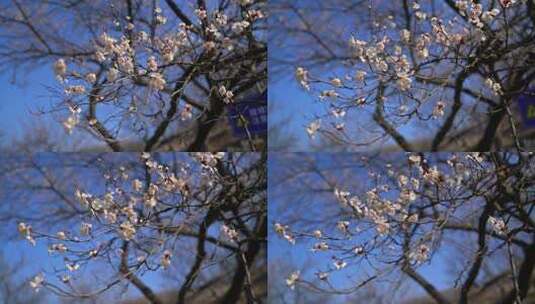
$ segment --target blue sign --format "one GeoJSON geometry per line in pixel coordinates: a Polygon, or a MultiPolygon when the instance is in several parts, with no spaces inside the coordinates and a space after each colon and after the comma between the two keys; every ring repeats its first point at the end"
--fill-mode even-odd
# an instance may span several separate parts
{"type": "Polygon", "coordinates": [[[228,108],[228,114],[231,127],[234,135],[241,138],[248,138],[248,133],[252,136],[261,135],[267,133],[267,119],[268,115],[267,102],[267,90],[262,93],[249,96],[232,104],[228,108]]]}
{"type": "Polygon", "coordinates": [[[531,88],[525,92],[520,95],[518,99],[519,100],[520,114],[521,112],[523,122],[525,127],[535,127],[535,88],[531,88]]]}

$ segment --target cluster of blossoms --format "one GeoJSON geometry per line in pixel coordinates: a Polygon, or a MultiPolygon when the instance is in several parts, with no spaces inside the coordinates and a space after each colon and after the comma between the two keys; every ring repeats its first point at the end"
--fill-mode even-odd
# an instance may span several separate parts
{"type": "MultiPolygon", "coordinates": [[[[462,16],[467,16],[470,22],[478,28],[484,28],[484,22],[488,23],[492,21],[500,12],[500,10],[496,8],[488,11],[483,11],[483,5],[472,0],[456,0],[455,5],[459,11],[462,16]]],[[[505,6],[509,7],[510,5],[505,6]]]]}
{"type": "Polygon", "coordinates": [[[222,160],[225,156],[225,152],[218,152],[214,153],[206,152],[194,152],[196,153],[191,153],[194,158],[205,168],[207,169],[214,170],[217,165],[218,161],[222,160]]]}
{"type": "MultiPolygon", "coordinates": [[[[441,174],[436,168],[432,168],[424,170],[421,165],[421,160],[419,155],[410,155],[408,158],[409,162],[417,168],[418,175],[410,177],[403,174],[397,174],[393,171],[388,169],[388,176],[396,178],[398,187],[397,192],[397,199],[393,201],[389,198],[381,198],[382,193],[392,198],[391,188],[387,185],[382,185],[373,188],[367,191],[364,199],[357,196],[352,196],[350,192],[337,189],[334,190],[334,196],[343,208],[350,208],[360,220],[368,220],[373,224],[378,235],[383,236],[388,235],[392,228],[393,223],[400,223],[405,227],[408,225],[418,223],[418,214],[410,212],[411,204],[416,201],[421,187],[421,180],[428,183],[439,184],[441,181],[441,174]]],[[[343,226],[339,221],[338,228],[342,231],[347,231],[347,227],[349,223],[342,222],[343,226]]]]}
{"type": "Polygon", "coordinates": [[[301,86],[307,90],[311,89],[310,88],[308,76],[308,71],[302,67],[298,67],[295,73],[297,81],[299,82],[301,86]]]}
{"type": "Polygon", "coordinates": [[[71,134],[74,128],[80,121],[80,117],[81,109],[80,107],[70,106],[69,108],[70,114],[68,118],[63,122],[63,126],[69,135],[70,134],[71,134]]]}
{"type": "Polygon", "coordinates": [[[507,228],[505,222],[501,219],[490,216],[488,220],[489,223],[493,231],[494,231],[499,234],[505,235],[507,232],[507,228]]]}
{"type": "Polygon", "coordinates": [[[499,95],[503,94],[502,88],[499,82],[497,82],[491,78],[487,78],[485,81],[485,85],[490,89],[491,89],[494,95],[499,95]]]}
{"type": "MultiPolygon", "coordinates": [[[[450,207],[442,205],[433,211],[445,214],[429,216],[424,210],[430,206],[429,202],[441,203],[441,200],[446,200],[465,195],[466,187],[479,187],[480,192],[485,187],[493,187],[488,185],[475,185],[480,181],[488,180],[490,162],[483,153],[473,153],[453,154],[440,165],[432,165],[420,154],[410,153],[405,157],[409,166],[404,169],[395,170],[391,164],[386,164],[384,173],[369,171],[370,180],[374,180],[376,184],[356,195],[340,188],[334,188],[333,196],[340,205],[344,219],[336,221],[335,230],[327,230],[316,229],[309,232],[296,230],[278,222],[274,224],[274,231],[292,245],[298,240],[313,240],[310,250],[315,254],[328,253],[333,259],[330,268],[318,270],[316,277],[321,281],[326,281],[332,272],[343,270],[354,261],[362,261],[363,257],[375,256],[372,252],[376,250],[389,256],[388,261],[395,257],[414,266],[425,263],[431,259],[432,249],[437,244],[436,233],[447,221],[447,214],[459,207],[453,203],[450,207]],[[414,238],[406,248],[392,240],[404,235],[413,229],[418,229],[418,238],[414,238]]],[[[506,223],[500,218],[490,216],[488,222],[493,232],[500,235],[506,235],[508,231],[506,223]]],[[[300,271],[291,272],[286,281],[287,285],[293,289],[300,279],[300,271]]]]}
{"type": "MultiPolygon", "coordinates": [[[[48,247],[49,254],[55,254],[64,256],[66,273],[70,273],[78,271],[83,265],[106,254],[104,248],[106,241],[97,242],[97,238],[104,233],[111,233],[125,241],[134,241],[145,244],[151,248],[141,248],[137,259],[138,263],[149,263],[148,255],[159,257],[159,266],[165,269],[171,265],[172,253],[170,249],[165,249],[161,240],[156,241],[148,234],[163,225],[152,215],[162,212],[177,203],[166,203],[170,199],[181,198],[182,204],[186,204],[190,194],[190,182],[191,169],[190,165],[184,166],[176,173],[165,165],[159,163],[148,153],[142,153],[140,159],[151,175],[151,179],[143,181],[129,174],[128,169],[122,166],[110,173],[104,173],[104,179],[111,188],[101,195],[96,195],[79,189],[75,190],[74,195],[82,208],[87,211],[87,217],[80,224],[77,230],[59,231],[54,234],[48,234],[41,232],[34,232],[31,226],[22,222],[18,224],[18,232],[34,246],[37,239],[44,238],[51,242],[48,247]]],[[[192,158],[199,166],[201,174],[200,187],[211,187],[207,180],[212,180],[214,176],[202,172],[216,173],[215,165],[224,157],[226,153],[191,153],[192,158]]],[[[225,237],[233,241],[238,241],[238,232],[224,224],[221,229],[225,237]]],[[[44,282],[44,277],[41,273],[29,283],[37,292],[44,282]]],[[[66,274],[61,278],[64,283],[70,281],[70,276],[66,274]]]]}
{"type": "Polygon", "coordinates": [[[228,239],[235,242],[236,241],[238,240],[239,234],[236,230],[226,225],[222,225],[221,228],[221,233],[228,239]]]}
{"type": "Polygon", "coordinates": [[[300,276],[300,272],[298,271],[294,271],[296,272],[292,272],[286,280],[286,283],[289,288],[293,290],[295,287],[296,282],[298,281],[300,276]]]}
{"type": "MultiPolygon", "coordinates": [[[[393,111],[385,115],[393,115],[394,124],[408,123],[410,119],[417,117],[421,119],[441,119],[445,114],[449,101],[441,95],[426,90],[426,79],[434,78],[421,68],[436,60],[437,65],[453,54],[461,58],[470,58],[473,47],[485,42],[488,38],[484,27],[491,24],[501,14],[502,10],[513,5],[517,1],[502,1],[502,7],[485,7],[476,1],[470,0],[455,1],[455,7],[465,19],[456,17],[446,20],[436,16],[429,17],[417,0],[412,2],[412,13],[416,18],[415,29],[399,28],[392,15],[385,19],[389,26],[385,25],[384,30],[365,40],[351,35],[349,42],[350,68],[344,67],[347,71],[344,76],[325,79],[314,78],[306,68],[301,66],[296,68],[295,75],[297,82],[306,90],[316,95],[320,101],[329,101],[330,110],[310,122],[305,129],[312,139],[321,128],[319,119],[330,120],[335,131],[343,133],[341,137],[346,138],[344,116],[349,110],[371,105],[373,101],[388,104],[388,111],[393,111]],[[405,100],[399,99],[399,106],[395,107],[391,104],[390,90],[394,90],[397,96],[407,96],[405,100]],[[430,99],[435,99],[434,106],[425,106],[430,99]],[[415,86],[416,80],[423,82],[421,87],[415,86]],[[377,95],[378,90],[384,90],[382,96],[377,95]],[[432,110],[429,115],[422,113],[428,111],[432,110]]],[[[496,96],[503,93],[499,83],[487,80],[486,84],[496,96]]],[[[345,121],[352,118],[348,115],[345,121]]],[[[379,27],[379,21],[375,26],[379,27]]]]}
{"type": "Polygon", "coordinates": [[[294,244],[295,244],[295,239],[294,237],[288,229],[289,228],[288,226],[284,226],[279,223],[275,223],[274,230],[275,228],[275,232],[285,238],[289,243],[294,244]]]}
{"type": "MultiPolygon", "coordinates": [[[[135,25],[133,20],[128,16],[124,25],[119,21],[114,22],[115,28],[121,29],[121,33],[117,36],[109,32],[102,32],[95,41],[90,42],[93,52],[92,58],[87,60],[99,63],[92,67],[85,62],[74,61],[70,62],[63,58],[58,59],[53,65],[53,70],[57,78],[64,87],[65,98],[73,108],[80,109],[82,104],[88,104],[82,98],[92,99],[96,102],[113,102],[115,105],[120,94],[116,93],[117,86],[131,88],[130,94],[137,94],[136,87],[146,87],[160,99],[162,92],[171,95],[177,94],[168,87],[170,77],[175,80],[177,64],[189,63],[194,55],[203,51],[212,54],[211,58],[217,58],[216,54],[231,56],[230,52],[241,46],[247,32],[252,30],[255,22],[265,18],[263,12],[256,6],[254,1],[232,1],[244,12],[228,15],[226,11],[215,10],[211,12],[199,8],[194,11],[199,23],[189,24],[180,23],[175,28],[171,28],[161,8],[157,7],[154,12],[156,29],[143,30],[140,24],[135,25]],[[205,30],[207,35],[198,35],[205,30]]],[[[128,110],[134,114],[154,106],[147,102],[141,104],[134,98],[128,98],[128,110]]],[[[82,122],[71,115],[63,122],[68,134],[82,122]]],[[[179,114],[182,120],[192,119],[192,105],[186,102],[179,114]]],[[[219,88],[224,103],[232,103],[234,93],[223,86],[219,88]]],[[[88,126],[95,126],[96,117],[88,117],[94,121],[88,126]]],[[[236,11],[229,8],[229,12],[236,11]]]]}
{"type": "Polygon", "coordinates": [[[37,275],[30,281],[30,286],[37,292],[39,291],[43,284],[44,280],[44,274],[41,273],[37,275]]]}
{"type": "Polygon", "coordinates": [[[222,99],[223,99],[224,103],[229,104],[233,102],[234,93],[230,90],[229,90],[224,86],[220,86],[218,91],[222,99]]]}
{"type": "Polygon", "coordinates": [[[444,101],[438,101],[435,106],[433,110],[432,116],[436,119],[441,117],[444,116],[444,112],[446,104],[444,101]]]}
{"type": "Polygon", "coordinates": [[[35,245],[36,243],[35,239],[32,236],[32,227],[22,222],[18,224],[18,230],[21,235],[22,236],[28,240],[32,245],[35,245]]]}
{"type": "Polygon", "coordinates": [[[172,254],[169,250],[165,250],[162,255],[161,260],[161,264],[164,269],[170,266],[171,262],[172,254]]]}
{"type": "Polygon", "coordinates": [[[429,257],[430,249],[427,245],[423,244],[421,244],[421,245],[417,247],[415,251],[411,252],[409,255],[409,259],[416,262],[417,263],[421,263],[427,261],[429,257]]]}
{"type": "Polygon", "coordinates": [[[321,126],[321,119],[317,119],[313,121],[308,125],[306,130],[308,134],[311,138],[314,138],[316,133],[320,130],[321,126]]]}

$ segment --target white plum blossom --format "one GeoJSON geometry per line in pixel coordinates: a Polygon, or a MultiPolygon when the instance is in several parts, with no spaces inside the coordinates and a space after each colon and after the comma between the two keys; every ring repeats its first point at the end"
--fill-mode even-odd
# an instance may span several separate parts
{"type": "Polygon", "coordinates": [[[127,240],[127,241],[133,239],[134,235],[135,235],[136,231],[135,227],[128,221],[127,221],[120,224],[119,228],[119,233],[122,239],[127,240]]]}
{"type": "Polygon", "coordinates": [[[93,225],[89,223],[83,222],[80,227],[80,234],[83,236],[87,236],[91,234],[92,226],[93,225]]]}
{"type": "Polygon", "coordinates": [[[220,96],[223,98],[223,102],[226,104],[229,104],[233,102],[234,94],[231,90],[227,89],[224,85],[220,86],[218,91],[220,96]]]}
{"type": "Polygon", "coordinates": [[[56,252],[63,253],[67,251],[68,249],[65,244],[59,243],[55,244],[53,244],[49,247],[48,251],[50,254],[56,252]]]}
{"type": "Polygon", "coordinates": [[[484,12],[481,16],[481,20],[482,20],[485,22],[491,22],[500,12],[500,10],[496,8],[493,9],[489,11],[484,12]]]}
{"type": "Polygon", "coordinates": [[[206,19],[208,15],[206,10],[202,9],[195,9],[194,11],[195,15],[197,15],[199,19],[204,20],[202,19],[206,19]]]}
{"type": "Polygon", "coordinates": [[[150,88],[157,90],[162,90],[165,88],[166,82],[166,81],[162,74],[155,72],[149,74],[149,79],[148,83],[150,88]]]}
{"type": "Polygon", "coordinates": [[[71,134],[74,128],[78,125],[79,121],[79,114],[75,112],[74,112],[63,122],[63,126],[67,133],[70,134],[71,134]]]}
{"type": "Polygon", "coordinates": [[[162,25],[166,24],[167,22],[167,18],[165,16],[161,15],[156,15],[155,20],[157,24],[162,25]]]}
{"type": "Polygon", "coordinates": [[[311,138],[314,138],[316,134],[321,127],[321,120],[319,119],[312,121],[307,127],[306,129],[308,134],[311,138]]]}
{"type": "Polygon", "coordinates": [[[357,255],[362,255],[364,252],[364,248],[362,246],[358,246],[354,248],[353,252],[357,255]]]}
{"type": "Polygon", "coordinates": [[[180,114],[180,117],[182,121],[185,121],[191,119],[193,116],[193,108],[190,104],[186,104],[182,110],[180,114]]]}
{"type": "Polygon", "coordinates": [[[147,61],[147,70],[151,72],[156,72],[158,69],[158,64],[155,57],[154,56],[150,56],[147,61]]]}
{"type": "Polygon", "coordinates": [[[86,91],[85,87],[81,85],[72,85],[74,86],[70,86],[65,89],[65,93],[69,95],[84,94],[86,91]]]}
{"type": "Polygon", "coordinates": [[[302,67],[297,67],[295,73],[296,78],[302,87],[308,90],[310,89],[308,75],[308,71],[302,67]]]}
{"type": "Polygon", "coordinates": [[[422,174],[425,181],[436,184],[440,183],[442,176],[440,172],[436,166],[434,166],[423,172],[423,174],[422,174]]]}
{"type": "Polygon", "coordinates": [[[359,82],[363,82],[367,74],[365,71],[357,71],[355,75],[355,80],[357,80],[359,82]]]}
{"type": "Polygon", "coordinates": [[[132,189],[133,187],[134,191],[139,192],[141,191],[143,187],[143,183],[138,179],[134,179],[132,182],[132,189]]]}
{"type": "Polygon", "coordinates": [[[339,221],[337,224],[337,228],[342,232],[344,233],[348,233],[349,229],[349,221],[339,221]]]}
{"type": "Polygon", "coordinates": [[[244,32],[250,25],[250,23],[249,22],[244,20],[245,21],[237,22],[233,23],[231,27],[233,32],[237,34],[240,34],[244,32]]]}
{"type": "Polygon", "coordinates": [[[299,280],[300,276],[300,272],[298,271],[293,271],[286,280],[286,283],[289,288],[293,290],[295,287],[296,282],[299,280]]]}
{"type": "Polygon", "coordinates": [[[489,215],[488,221],[492,229],[492,230],[498,234],[502,234],[502,235],[507,233],[507,230],[505,222],[501,219],[490,216],[489,215]]]}
{"type": "Polygon", "coordinates": [[[501,95],[502,93],[502,89],[500,83],[499,83],[495,81],[491,78],[487,78],[485,81],[486,86],[490,88],[493,91],[494,95],[501,95]]]}
{"type": "Polygon", "coordinates": [[[312,250],[313,252],[320,251],[327,251],[329,248],[328,244],[325,242],[320,242],[313,245],[312,250]]]}
{"type": "Polygon", "coordinates": [[[246,6],[252,4],[254,0],[237,0],[241,6],[246,6]]]}
{"type": "Polygon", "coordinates": [[[226,225],[222,225],[221,228],[221,232],[229,239],[233,241],[235,241],[238,239],[239,233],[234,229],[226,225]]]}
{"type": "Polygon", "coordinates": [[[69,275],[62,275],[61,280],[62,282],[67,284],[68,283],[70,282],[71,278],[69,275]]]}
{"type": "Polygon", "coordinates": [[[500,3],[503,7],[508,8],[515,4],[516,4],[517,0],[500,0],[500,3]]]}
{"type": "Polygon", "coordinates": [[[343,84],[341,79],[337,78],[334,78],[331,80],[331,84],[336,87],[341,87],[342,85],[343,84]]]}
{"type": "Polygon", "coordinates": [[[225,153],[223,152],[214,153],[202,152],[197,152],[199,153],[194,153],[194,156],[196,160],[200,162],[203,167],[210,168],[217,166],[219,160],[223,159],[225,157],[225,153]]]}
{"type": "Polygon", "coordinates": [[[403,187],[407,185],[409,180],[409,178],[407,176],[403,175],[399,175],[398,178],[398,183],[400,187],[403,187]]]}
{"type": "Polygon", "coordinates": [[[335,266],[336,270],[340,270],[346,267],[348,263],[343,260],[335,260],[335,262],[333,262],[334,266],[335,266]]]}
{"type": "Polygon", "coordinates": [[[284,226],[279,223],[275,223],[274,225],[274,229],[277,234],[287,240],[290,244],[294,245],[296,241],[292,234],[288,231],[288,226],[284,226]]]}
{"type": "Polygon", "coordinates": [[[466,12],[468,8],[468,0],[456,0],[455,5],[459,11],[463,16],[466,15],[466,12]]]}
{"type": "Polygon", "coordinates": [[[411,88],[412,80],[407,73],[400,73],[396,76],[398,76],[396,83],[398,87],[401,91],[406,91],[410,89],[411,88]]]}
{"type": "Polygon", "coordinates": [[[56,235],[58,239],[63,240],[65,240],[67,237],[65,233],[66,232],[60,231],[56,234],[56,235]]]}
{"type": "Polygon", "coordinates": [[[21,235],[33,245],[35,246],[36,242],[32,236],[32,229],[31,225],[27,225],[26,223],[22,222],[21,221],[18,225],[18,230],[21,235]]]}
{"type": "Polygon", "coordinates": [[[39,292],[39,291],[42,286],[44,282],[44,274],[42,273],[40,273],[34,277],[29,283],[31,287],[32,288],[33,288],[35,292],[39,292]]]}
{"type": "Polygon", "coordinates": [[[400,33],[401,41],[404,43],[409,43],[411,38],[411,32],[409,30],[405,29],[402,29],[400,33]]]}
{"type": "Polygon", "coordinates": [[[73,272],[79,269],[80,265],[76,263],[66,263],[66,268],[71,272],[73,272]]]}
{"type": "Polygon", "coordinates": [[[164,251],[161,257],[161,261],[160,262],[161,266],[165,269],[170,266],[171,262],[172,255],[171,251],[167,249],[167,250],[164,251]]]}
{"type": "Polygon", "coordinates": [[[54,72],[59,79],[63,79],[65,76],[67,72],[67,66],[64,59],[58,59],[54,64],[54,72]]]}
{"type": "Polygon", "coordinates": [[[334,190],[334,194],[337,200],[338,201],[344,205],[348,205],[347,204],[349,201],[350,192],[341,190],[339,188],[335,188],[334,190]]]}
{"type": "Polygon", "coordinates": [[[424,244],[422,244],[417,247],[415,251],[414,251],[409,254],[409,258],[417,263],[422,263],[426,261],[429,257],[430,250],[428,246],[424,244]]]}
{"type": "Polygon", "coordinates": [[[367,42],[365,41],[359,40],[354,37],[351,37],[349,43],[350,46],[353,52],[353,56],[362,58],[364,55],[366,51],[365,47],[367,46],[367,42]]]}
{"type": "Polygon", "coordinates": [[[383,236],[389,233],[390,229],[390,225],[385,218],[381,217],[379,218],[377,218],[375,222],[376,226],[376,230],[379,235],[383,236]]]}
{"type": "Polygon", "coordinates": [[[441,117],[444,116],[445,105],[446,105],[444,101],[438,101],[435,106],[433,110],[432,116],[436,119],[441,117]]]}
{"type": "Polygon", "coordinates": [[[418,190],[420,186],[420,182],[419,179],[413,178],[411,178],[410,182],[411,182],[413,189],[418,190]]]}
{"type": "Polygon", "coordinates": [[[334,99],[338,98],[339,94],[334,90],[323,90],[320,95],[320,99],[324,99],[328,98],[330,99],[334,99]]]}
{"type": "Polygon", "coordinates": [[[333,109],[331,113],[332,113],[334,117],[338,118],[342,118],[346,115],[346,111],[344,109],[338,108],[337,109],[333,109]]]}
{"type": "Polygon", "coordinates": [[[85,78],[88,83],[94,84],[96,82],[97,78],[95,73],[88,73],[85,78]]]}

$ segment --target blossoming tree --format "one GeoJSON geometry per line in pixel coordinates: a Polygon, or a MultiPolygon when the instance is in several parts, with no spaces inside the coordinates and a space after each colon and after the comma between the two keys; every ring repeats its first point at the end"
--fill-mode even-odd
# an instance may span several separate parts
{"type": "Polygon", "coordinates": [[[52,89],[56,97],[49,108],[42,109],[43,113],[51,114],[61,122],[68,134],[78,130],[88,133],[115,151],[128,150],[132,142],[143,145],[134,149],[145,151],[164,149],[175,143],[173,150],[206,151],[207,138],[220,126],[216,123],[225,119],[225,109],[256,90],[261,90],[266,77],[267,48],[264,39],[264,1],[248,0],[221,1],[217,0],[185,1],[120,0],[114,1],[17,1],[0,5],[0,71],[30,69],[44,65],[52,67],[59,85],[52,89]]]}
{"type": "Polygon", "coordinates": [[[267,223],[266,204],[265,155],[255,154],[193,153],[189,155],[179,154],[122,154],[116,155],[76,154],[69,156],[54,154],[18,158],[19,164],[4,180],[4,189],[10,193],[2,196],[2,220],[17,220],[18,233],[28,242],[27,246],[47,246],[52,261],[31,279],[28,286],[38,291],[43,289],[62,297],[82,300],[133,285],[149,303],[164,303],[158,290],[143,278],[152,273],[163,275],[166,288],[173,293],[173,303],[197,303],[197,293],[207,289],[217,303],[259,302],[263,297],[261,284],[265,284],[265,247],[267,223]],[[105,265],[88,289],[81,290],[79,282],[87,281],[90,270],[101,264],[105,265]],[[24,209],[14,208],[15,204],[24,209]]]}
{"type": "Polygon", "coordinates": [[[280,167],[274,174],[273,180],[284,180],[286,185],[299,179],[299,185],[279,191],[276,185],[270,192],[282,194],[278,204],[274,206],[273,231],[280,238],[269,245],[289,247],[288,251],[299,251],[300,261],[306,256],[314,259],[304,268],[285,269],[285,283],[290,289],[299,288],[324,294],[351,295],[372,284],[383,290],[386,299],[399,298],[405,277],[425,291],[435,303],[467,303],[470,297],[480,296],[490,289],[504,289],[503,294],[495,293],[493,301],[497,303],[521,303],[528,295],[533,286],[533,274],[535,263],[535,225],[533,218],[535,195],[535,156],[531,154],[504,153],[498,154],[460,153],[426,154],[398,154],[369,158],[363,155],[306,155],[278,157],[275,161],[280,167]],[[456,293],[441,290],[434,285],[439,281],[447,283],[456,293]],[[449,268],[450,275],[444,274],[444,268],[449,268]]]}
{"type": "Polygon", "coordinates": [[[353,1],[331,0],[318,2],[275,0],[273,10],[274,21],[271,25],[273,40],[282,42],[272,45],[274,73],[293,69],[298,84],[321,105],[317,113],[305,113],[310,121],[305,130],[313,138],[320,134],[322,139],[341,145],[347,149],[363,149],[375,144],[386,142],[406,151],[436,151],[446,149],[469,151],[487,151],[505,146],[525,149],[516,99],[519,94],[527,91],[535,76],[533,47],[534,49],[535,7],[534,1],[412,0],[389,1],[371,0],[357,0],[353,1]]]}

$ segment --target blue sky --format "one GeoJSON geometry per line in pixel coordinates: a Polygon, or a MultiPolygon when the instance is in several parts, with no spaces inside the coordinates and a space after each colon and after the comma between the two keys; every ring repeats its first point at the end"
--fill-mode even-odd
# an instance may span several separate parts
{"type": "MultiPolygon", "coordinates": [[[[42,242],[38,242],[36,246],[32,246],[28,241],[21,239],[4,243],[2,250],[5,258],[8,263],[14,264],[21,260],[24,261],[24,266],[14,279],[20,282],[28,281],[39,273],[45,273],[45,280],[52,280],[57,283],[57,279],[51,274],[55,268],[64,268],[64,263],[61,257],[57,256],[52,256],[48,254],[48,247],[42,242]]],[[[162,286],[168,285],[162,277],[160,273],[148,272],[142,277],[143,281],[155,291],[168,290],[162,286]]],[[[97,265],[79,270],[77,276],[82,279],[80,283],[92,284],[91,278],[99,271],[108,271],[109,275],[109,268],[101,263],[97,265]]],[[[46,303],[63,303],[62,298],[58,297],[42,288],[40,292],[46,297],[46,303]]],[[[135,287],[130,286],[125,298],[136,298],[142,295],[135,287]]],[[[36,292],[27,284],[25,284],[26,292],[36,292]]],[[[94,284],[91,288],[97,288],[94,284]]]]}
{"type": "Polygon", "coordinates": [[[307,151],[310,147],[308,137],[306,137],[305,129],[309,122],[310,118],[314,116],[310,113],[318,112],[323,108],[318,104],[313,102],[308,94],[297,87],[297,84],[291,76],[287,76],[283,79],[278,81],[270,80],[268,101],[270,105],[270,112],[268,118],[270,125],[275,125],[284,130],[286,134],[294,134],[297,140],[293,144],[292,150],[299,151],[307,151]]]}
{"type": "Polygon", "coordinates": [[[0,73],[0,129],[8,141],[21,135],[25,126],[30,127],[35,123],[36,115],[35,113],[40,109],[50,105],[51,101],[48,97],[50,93],[47,87],[57,85],[50,65],[44,65],[32,71],[20,71],[16,76],[16,82],[13,84],[12,73],[0,73]]]}

